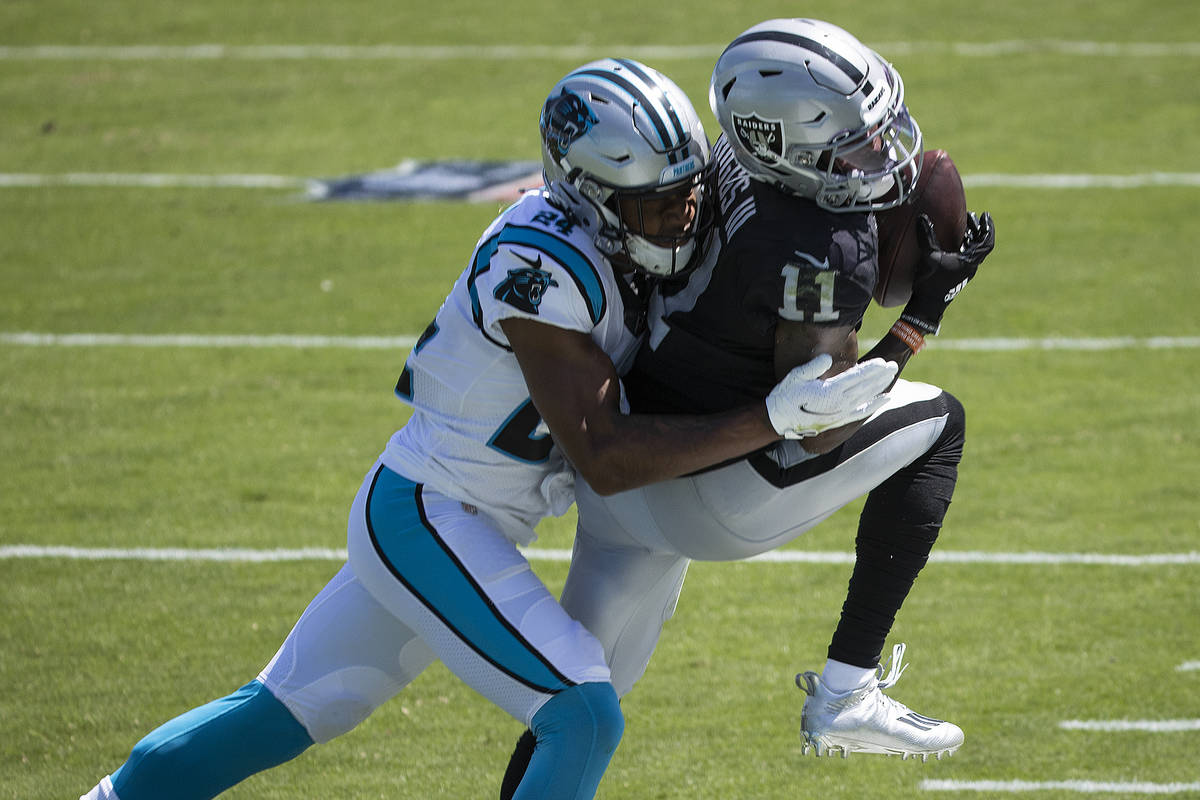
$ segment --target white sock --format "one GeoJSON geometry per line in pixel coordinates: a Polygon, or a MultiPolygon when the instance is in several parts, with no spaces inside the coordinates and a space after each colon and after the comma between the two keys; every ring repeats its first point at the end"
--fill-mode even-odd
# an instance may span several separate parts
{"type": "Polygon", "coordinates": [[[830,691],[839,694],[863,687],[877,673],[875,668],[863,668],[828,658],[822,673],[821,680],[830,691]]]}
{"type": "Polygon", "coordinates": [[[111,776],[105,776],[98,785],[86,794],[81,796],[79,800],[120,800],[113,787],[111,781],[111,776]]]}

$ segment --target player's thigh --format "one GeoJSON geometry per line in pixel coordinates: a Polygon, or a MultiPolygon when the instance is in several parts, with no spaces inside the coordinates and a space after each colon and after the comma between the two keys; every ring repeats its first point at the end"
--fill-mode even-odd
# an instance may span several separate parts
{"type": "Polygon", "coordinates": [[[576,487],[579,514],[598,521],[594,531],[615,543],[637,542],[650,549],[667,551],[702,560],[734,560],[750,557],[784,545],[879,484],[931,448],[945,425],[946,411],[941,390],[929,385],[898,381],[891,398],[846,444],[826,456],[813,456],[804,452],[797,442],[783,442],[766,455],[745,459],[715,470],[601,498],[584,485],[576,487]]]}
{"type": "Polygon", "coordinates": [[[567,613],[580,622],[602,643],[616,692],[623,697],[643,674],[660,637],[665,622],[673,615],[690,560],[680,555],[637,547],[616,546],[590,533],[588,518],[580,516],[569,572],[562,594],[562,604],[567,613]]]}
{"type": "Polygon", "coordinates": [[[417,637],[414,631],[387,611],[368,593],[347,563],[308,605],[271,661],[258,677],[307,729],[314,741],[324,742],[351,729],[415,678],[434,659],[431,650],[417,637]]]}
{"type": "Polygon", "coordinates": [[[813,456],[804,452],[796,441],[784,441],[772,450],[731,466],[725,475],[722,470],[695,476],[695,488],[700,507],[708,511],[730,532],[727,540],[735,541],[744,555],[776,548],[808,530],[854,500],[861,497],[933,448],[948,421],[949,409],[942,390],[926,384],[898,381],[890,393],[889,402],[872,416],[851,438],[831,453],[813,456]]]}
{"type": "Polygon", "coordinates": [[[389,612],[416,631],[438,657],[464,681],[525,724],[554,693],[577,683],[609,681],[601,645],[580,623],[570,617],[530,567],[528,561],[487,515],[381,467],[369,481],[351,516],[348,544],[351,564],[370,592],[389,612]]]}

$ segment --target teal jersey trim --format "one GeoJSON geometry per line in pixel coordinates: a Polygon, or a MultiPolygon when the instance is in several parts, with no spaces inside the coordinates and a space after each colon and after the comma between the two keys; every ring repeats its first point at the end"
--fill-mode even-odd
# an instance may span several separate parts
{"type": "Polygon", "coordinates": [[[587,303],[592,324],[597,324],[607,311],[607,300],[601,279],[594,264],[581,252],[568,242],[546,231],[526,226],[506,225],[499,233],[485,241],[478,249],[468,279],[468,284],[474,320],[482,332],[482,311],[476,286],[476,278],[490,270],[491,261],[500,245],[509,244],[530,247],[541,251],[561,265],[569,274],[587,303]]]}

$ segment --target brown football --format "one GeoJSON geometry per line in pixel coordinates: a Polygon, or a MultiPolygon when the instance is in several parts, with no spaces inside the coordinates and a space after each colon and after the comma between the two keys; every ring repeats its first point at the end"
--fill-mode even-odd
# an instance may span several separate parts
{"type": "Polygon", "coordinates": [[[919,215],[926,214],[932,220],[939,244],[943,250],[957,249],[966,230],[968,213],[962,180],[951,158],[943,149],[924,151],[921,169],[915,188],[906,201],[897,207],[876,213],[879,243],[879,276],[874,293],[875,301],[886,307],[904,305],[911,296],[912,283],[920,258],[920,245],[916,226],[919,215]]]}

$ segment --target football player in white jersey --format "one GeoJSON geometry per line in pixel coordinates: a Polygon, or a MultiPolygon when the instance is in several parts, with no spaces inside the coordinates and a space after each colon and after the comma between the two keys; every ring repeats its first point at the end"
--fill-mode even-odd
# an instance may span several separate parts
{"type": "Polygon", "coordinates": [[[708,141],[687,97],[666,77],[635,61],[607,59],[582,66],[554,85],[540,116],[546,188],[527,193],[485,230],[458,281],[409,356],[395,389],[413,408],[411,419],[389,442],[353,500],[348,527],[348,561],[308,606],[270,663],[243,688],[166,723],[140,740],[125,763],[84,796],[89,800],[193,800],[212,797],[242,780],[351,729],[438,658],[473,688],[532,729],[537,742],[514,797],[590,799],[622,734],[623,720],[600,642],[568,615],[532,571],[516,545],[532,541],[538,520],[564,511],[572,500],[573,468],[598,492],[611,493],[694,471],[788,437],[808,435],[868,416],[883,404],[896,367],[879,359],[825,380],[828,357],[793,369],[768,396],[712,416],[624,416],[618,373],[636,350],[643,317],[636,275],[660,277],[683,273],[701,259],[712,216],[708,141]]]}
{"type": "MultiPolygon", "coordinates": [[[[635,413],[708,413],[737,407],[767,393],[779,374],[822,353],[831,355],[842,370],[859,360],[857,334],[878,276],[877,239],[873,212],[899,204],[916,181],[923,137],[906,109],[902,79],[889,64],[846,31],[818,20],[782,19],[757,24],[735,39],[722,54],[712,76],[710,100],[724,134],[714,147],[720,208],[717,242],[699,268],[653,293],[649,337],[624,380],[635,413]]],[[[956,398],[933,386],[898,379],[885,406],[867,420],[807,440],[781,442],[712,470],[609,496],[593,491],[585,475],[577,487],[579,524],[562,606],[603,642],[617,694],[625,695],[644,672],[665,620],[673,613],[690,559],[731,560],[749,557],[786,544],[856,498],[869,495],[860,520],[854,574],[824,670],[796,676],[806,695],[800,722],[806,751],[887,753],[925,758],[953,753],[964,739],[958,726],[913,712],[882,692],[899,678],[904,646],[896,646],[887,676],[878,662],[896,614],[934,544],[955,486],[964,433],[964,411],[956,398]]],[[[926,236],[925,263],[899,322],[870,353],[902,366],[937,329],[946,308],[994,246],[991,216],[971,221],[958,251],[943,252],[926,236]]],[[[505,785],[513,786],[530,741],[526,734],[513,756],[505,785]]]]}

